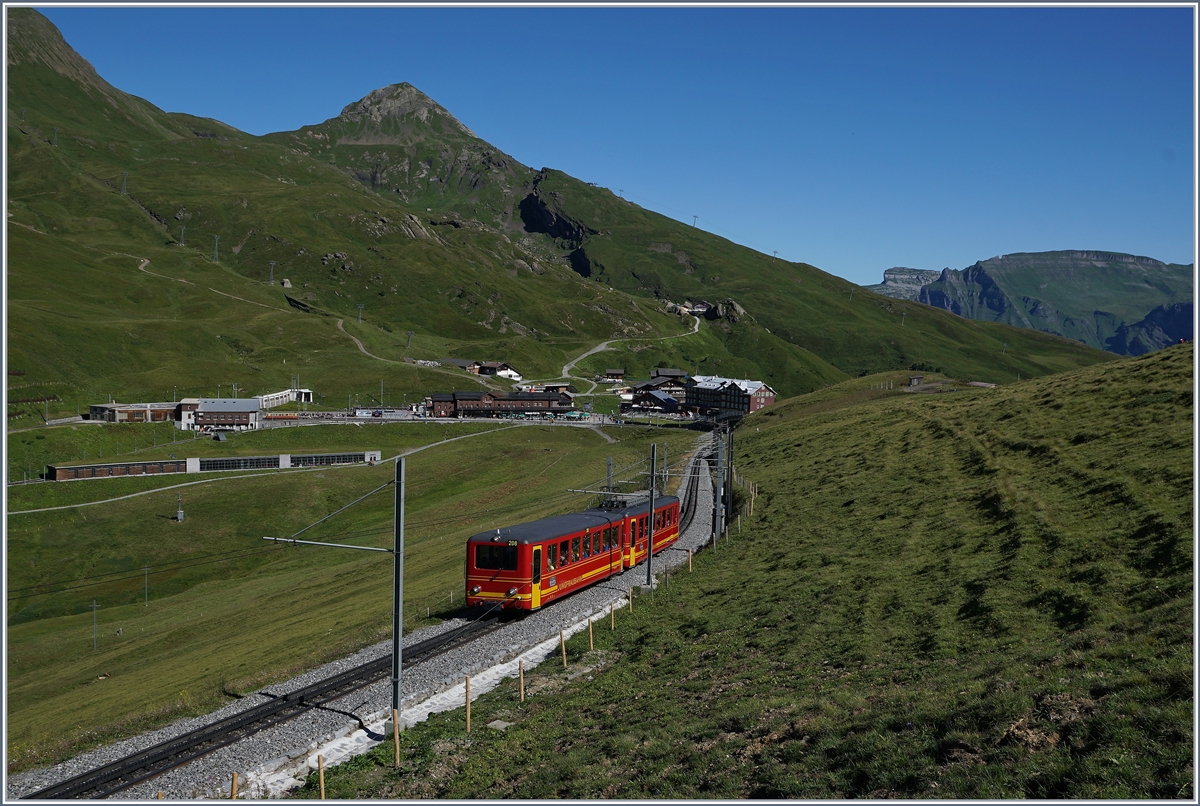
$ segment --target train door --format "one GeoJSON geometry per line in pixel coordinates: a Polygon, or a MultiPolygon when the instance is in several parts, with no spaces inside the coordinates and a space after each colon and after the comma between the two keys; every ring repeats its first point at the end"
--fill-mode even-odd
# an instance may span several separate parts
{"type": "Polygon", "coordinates": [[[542,548],[539,546],[533,548],[532,563],[531,600],[530,605],[531,609],[536,609],[540,607],[540,586],[542,575],[542,548]]]}
{"type": "Polygon", "coordinates": [[[634,551],[634,521],[626,518],[621,525],[623,568],[629,568],[633,567],[634,551]]]}

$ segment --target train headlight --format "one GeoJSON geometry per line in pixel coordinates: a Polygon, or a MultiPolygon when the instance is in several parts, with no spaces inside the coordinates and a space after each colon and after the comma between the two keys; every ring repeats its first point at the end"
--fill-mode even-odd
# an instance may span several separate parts
{"type": "Polygon", "coordinates": [[[470,589],[470,593],[473,594],[478,594],[481,590],[481,586],[477,585],[475,585],[470,589]]]}
{"type": "Polygon", "coordinates": [[[514,596],[518,592],[518,588],[517,587],[513,587],[508,590],[507,595],[510,596],[514,596]]]}

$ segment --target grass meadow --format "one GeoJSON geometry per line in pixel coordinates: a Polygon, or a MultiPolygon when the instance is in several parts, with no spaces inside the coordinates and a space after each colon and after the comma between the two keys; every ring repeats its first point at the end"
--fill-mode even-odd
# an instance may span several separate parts
{"type": "MultiPolygon", "coordinates": [[[[391,564],[376,554],[309,547],[283,547],[261,540],[264,535],[287,536],[394,478],[394,464],[258,474],[226,474],[222,480],[183,488],[185,520],[175,523],[175,489],[89,506],[8,517],[8,755],[10,772],[66,758],[86,748],[223,705],[231,695],[250,691],[391,636],[391,564]],[[97,601],[98,648],[93,650],[93,601],[97,601]]],[[[609,455],[620,470],[648,459],[650,442],[666,443],[671,456],[680,457],[695,442],[695,432],[626,427],[607,430],[617,442],[608,443],[593,429],[528,425],[441,443],[443,436],[486,431],[491,423],[446,427],[421,424],[368,427],[327,426],[238,435],[230,444],[243,453],[317,449],[382,448],[386,458],[402,449],[435,443],[406,460],[405,625],[410,630],[455,612],[462,602],[463,543],[474,532],[587,506],[590,497],[565,492],[603,481],[609,455]]],[[[304,535],[313,540],[391,547],[394,497],[390,487],[304,535]]],[[[140,479],[31,485],[14,491],[23,509],[54,505],[65,496],[99,500],[150,485],[140,479]]]]}
{"type": "MultiPolygon", "coordinates": [[[[735,444],[741,472],[760,488],[753,515],[717,550],[698,555],[694,573],[674,574],[668,586],[617,615],[615,633],[599,623],[593,652],[584,631],[569,641],[566,672],[555,658],[526,673],[527,699],[521,704],[512,680],[472,704],[473,732],[466,734],[462,709],[438,715],[404,733],[402,768],[393,770],[391,744],[326,773],[327,796],[337,798],[1160,798],[1193,798],[1193,781],[1192,346],[1180,346],[1144,357],[1003,387],[936,394],[881,393],[867,377],[789,401],[746,419],[735,444]],[[502,732],[485,727],[497,718],[514,724],[502,732]]],[[[298,796],[316,797],[315,774],[298,796]]]]}

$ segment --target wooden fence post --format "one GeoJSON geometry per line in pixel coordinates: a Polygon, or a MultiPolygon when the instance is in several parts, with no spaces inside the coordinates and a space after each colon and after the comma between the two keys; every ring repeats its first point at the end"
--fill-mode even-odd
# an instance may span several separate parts
{"type": "Polygon", "coordinates": [[[525,702],[525,684],[523,666],[523,660],[519,660],[519,682],[520,702],[525,702]]]}
{"type": "Polygon", "coordinates": [[[594,652],[594,646],[593,631],[592,620],[590,617],[588,621],[589,641],[589,650],[594,652]]]}
{"type": "Polygon", "coordinates": [[[689,572],[693,572],[693,567],[692,563],[693,555],[692,549],[688,548],[688,564],[689,572]]]}
{"type": "Polygon", "coordinates": [[[470,678],[468,675],[465,679],[465,694],[466,716],[466,732],[469,733],[471,729],[471,706],[470,683],[470,678]]]}
{"type": "Polygon", "coordinates": [[[319,779],[319,785],[320,799],[325,800],[324,764],[323,755],[318,755],[319,779]]]}
{"type": "Polygon", "coordinates": [[[566,652],[564,631],[560,629],[560,642],[563,666],[565,670],[567,667],[567,656],[566,652]]]}
{"type": "Polygon", "coordinates": [[[615,632],[615,602],[610,602],[610,631],[615,632]]]}
{"type": "Polygon", "coordinates": [[[396,769],[400,767],[400,753],[399,730],[399,723],[398,710],[394,708],[392,712],[393,718],[394,752],[396,769]]]}
{"type": "Polygon", "coordinates": [[[231,799],[236,799],[237,795],[238,775],[235,771],[232,775],[231,790],[231,799]]]}
{"type": "Polygon", "coordinates": [[[633,611],[633,605],[632,588],[630,586],[628,596],[628,604],[629,612],[632,613],[633,611]]]}

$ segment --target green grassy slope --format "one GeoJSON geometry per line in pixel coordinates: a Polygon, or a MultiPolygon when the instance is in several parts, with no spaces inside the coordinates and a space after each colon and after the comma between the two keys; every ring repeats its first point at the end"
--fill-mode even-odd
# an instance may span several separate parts
{"type": "MultiPolygon", "coordinates": [[[[809,266],[785,264],[638,208],[556,171],[533,172],[477,138],[431,99],[403,83],[375,92],[325,123],[256,138],[215,121],[165,112],[109,86],[68,46],[50,23],[31,9],[9,9],[9,277],[9,361],[32,383],[64,398],[51,416],[73,413],[74,405],[106,398],[146,399],[167,386],[187,385],[190,394],[236,382],[250,394],[278,388],[295,374],[333,400],[370,389],[382,378],[417,394],[446,387],[446,376],[368,359],[334,325],[340,317],[373,354],[389,361],[452,356],[510,361],[529,377],[555,377],[566,360],[602,340],[619,338],[613,363],[637,365],[646,340],[685,333],[690,323],[664,314],[655,296],[732,296],[746,306],[751,316],[704,324],[711,333],[688,350],[694,368],[763,378],[787,396],[868,371],[928,364],[965,376],[1001,380],[1056,371],[1106,358],[1065,341],[963,322],[941,313],[864,294],[849,299],[850,285],[809,266]],[[286,278],[292,288],[266,284],[273,260],[276,284],[286,278]]],[[[685,356],[672,344],[671,362],[685,356]]]]}
{"type": "Polygon", "coordinates": [[[750,314],[733,323],[723,319],[713,325],[724,330],[758,329],[755,340],[779,339],[806,350],[850,376],[918,365],[938,366],[957,376],[1002,382],[1107,360],[1106,356],[1063,338],[1010,327],[972,322],[916,303],[879,296],[811,266],[778,260],[641,208],[603,189],[592,187],[557,171],[542,171],[537,193],[546,206],[586,229],[573,256],[576,268],[603,284],[637,293],[665,297],[680,303],[687,298],[715,303],[731,297],[750,314]]]}
{"type": "MultiPolygon", "coordinates": [[[[107,500],[146,489],[158,492],[85,507],[12,515],[8,518],[7,745],[10,771],[59,759],[181,716],[207,712],[229,701],[229,692],[244,693],[388,637],[391,630],[391,564],[372,553],[303,547],[280,548],[260,538],[289,535],[394,478],[394,465],[295,470],[33,485],[15,491],[9,502],[15,510],[107,500]],[[204,480],[181,489],[186,520],[174,523],[177,490],[158,487],[204,480]],[[99,602],[99,649],[93,652],[91,602],[99,602]],[[144,606],[144,566],[149,566],[149,606],[144,606]]],[[[226,447],[210,442],[138,452],[145,459],[158,455],[222,455],[231,444],[239,455],[301,450],[382,449],[387,457],[403,449],[435,443],[407,460],[406,499],[405,623],[409,630],[455,613],[462,603],[463,544],[467,536],[481,530],[582,508],[589,497],[564,492],[603,479],[607,456],[619,469],[647,459],[652,438],[680,458],[695,433],[632,428],[614,429],[615,445],[585,428],[527,426],[500,430],[440,445],[441,439],[487,429],[483,424],[450,427],[417,424],[368,427],[326,426],[239,435],[226,447]]],[[[317,541],[391,546],[393,498],[386,490],[305,534],[317,541]]]]}
{"type": "Polygon", "coordinates": [[[338,169],[261,138],[251,137],[214,121],[165,113],[104,83],[64,42],[50,23],[31,9],[10,9],[8,122],[9,137],[9,362],[27,374],[23,383],[64,384],[79,393],[51,416],[74,412],[74,404],[106,398],[144,399],[176,385],[213,394],[217,382],[236,383],[251,394],[281,387],[295,373],[333,399],[377,387],[381,376],[415,394],[450,387],[445,376],[364,357],[335,327],[337,317],[377,355],[390,361],[455,355],[510,361],[528,374],[556,375],[569,356],[605,338],[683,333],[687,326],[647,301],[610,293],[582,280],[564,264],[531,252],[493,227],[458,228],[394,199],[380,198],[338,169]],[[312,309],[305,314],[288,304],[285,294],[312,309]],[[275,286],[268,286],[269,261],[275,261],[275,286]],[[358,304],[365,305],[363,324],[357,327],[358,304]],[[211,260],[219,236],[218,262],[211,260]]]}
{"type": "MultiPolygon", "coordinates": [[[[799,398],[747,418],[737,438],[738,464],[761,491],[741,534],[698,557],[695,573],[675,573],[666,589],[618,614],[615,634],[601,621],[592,653],[585,632],[568,641],[569,670],[553,660],[526,674],[527,701],[520,704],[513,680],[472,704],[472,734],[464,734],[462,710],[439,715],[405,733],[403,769],[393,771],[390,744],[325,776],[328,797],[711,798],[1193,798],[1192,347],[1182,346],[1137,359],[994,389],[932,395],[877,392],[868,377],[799,398]],[[482,728],[494,718],[514,723],[503,732],[482,728]]],[[[299,795],[314,797],[315,777],[299,795]]]]}

